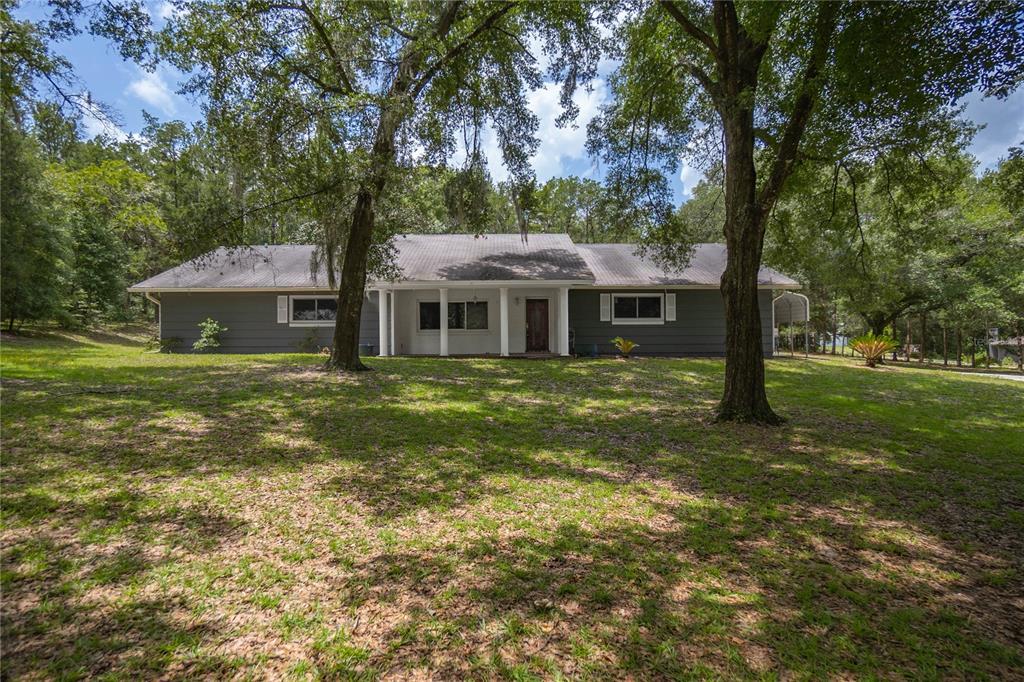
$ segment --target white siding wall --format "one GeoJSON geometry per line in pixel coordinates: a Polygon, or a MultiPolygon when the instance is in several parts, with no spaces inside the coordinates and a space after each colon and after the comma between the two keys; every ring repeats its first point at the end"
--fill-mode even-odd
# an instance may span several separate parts
{"type": "MultiPolygon", "coordinates": [[[[395,350],[396,354],[419,355],[435,355],[439,353],[440,331],[419,331],[418,316],[419,302],[438,302],[440,298],[439,289],[397,290],[395,298],[395,350]]],[[[449,351],[450,355],[475,354],[500,354],[500,294],[497,288],[468,289],[451,287],[448,291],[449,302],[472,301],[475,295],[477,301],[486,301],[488,305],[488,331],[449,330],[449,351]]],[[[510,288],[509,293],[509,353],[524,353],[526,348],[525,311],[527,298],[548,298],[549,324],[549,350],[553,351],[557,348],[558,290],[551,288],[534,288],[528,289],[510,288]]]]}

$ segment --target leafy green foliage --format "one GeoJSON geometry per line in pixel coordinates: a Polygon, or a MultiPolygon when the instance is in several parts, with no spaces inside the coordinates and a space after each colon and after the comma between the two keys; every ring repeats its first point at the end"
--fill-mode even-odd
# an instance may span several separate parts
{"type": "Polygon", "coordinates": [[[112,160],[74,170],[52,167],[53,182],[58,189],[70,239],[72,275],[70,283],[73,296],[104,317],[124,309],[125,287],[159,267],[164,261],[166,251],[160,242],[165,239],[166,227],[156,207],[150,200],[152,189],[149,179],[120,160],[112,160]]]}
{"type": "Polygon", "coordinates": [[[884,359],[884,354],[893,350],[897,347],[897,342],[889,336],[879,335],[870,332],[866,334],[852,339],[851,338],[850,345],[853,350],[863,356],[868,367],[874,367],[884,359]]]}
{"type": "Polygon", "coordinates": [[[193,344],[193,350],[198,351],[202,351],[214,349],[220,347],[220,335],[229,329],[211,318],[208,318],[198,324],[200,330],[200,336],[193,344]]]}
{"type": "Polygon", "coordinates": [[[621,355],[628,358],[632,352],[634,350],[640,345],[619,335],[611,340],[611,342],[621,355]]]}
{"type": "Polygon", "coordinates": [[[870,328],[877,334],[907,315],[915,318],[915,327],[924,313],[933,323],[928,348],[936,351],[943,344],[942,329],[982,331],[991,326],[1016,326],[1024,313],[1020,262],[1024,259],[1024,224],[1014,210],[1014,196],[1002,190],[1014,184],[1012,157],[978,179],[973,172],[973,163],[956,151],[956,139],[918,160],[884,155],[871,164],[845,164],[828,169],[808,165],[793,179],[801,191],[782,201],[770,226],[765,249],[768,262],[808,283],[817,329],[831,329],[834,317],[844,319],[848,329],[870,328]]]}
{"type": "Polygon", "coordinates": [[[357,194],[372,201],[367,219],[374,221],[368,262],[371,272],[386,269],[390,255],[385,245],[393,233],[410,230],[416,219],[405,194],[418,163],[445,166],[460,144],[466,150],[465,165],[444,179],[443,204],[452,228],[468,231],[486,230],[494,213],[485,188],[490,184],[479,150],[482,128],[488,123],[497,128],[501,153],[516,185],[531,181],[529,157],[536,145],[537,121],[527,106],[526,91],[540,84],[544,75],[525,44],[532,40],[549,56],[548,76],[566,81],[562,102],[572,113],[574,85],[594,74],[598,55],[596,33],[587,7],[578,3],[400,3],[264,5],[192,1],[160,37],[165,53],[181,68],[195,74],[187,88],[210,98],[212,130],[240,159],[239,170],[248,177],[243,186],[262,188],[251,195],[249,220],[261,220],[255,213],[277,214],[279,208],[293,206],[310,219],[306,233],[322,246],[319,257],[330,281],[353,228],[357,194]]]}
{"type": "Polygon", "coordinates": [[[45,172],[45,166],[35,140],[20,131],[5,113],[0,121],[0,228],[0,313],[11,330],[17,321],[45,319],[57,314],[63,303],[66,272],[63,259],[66,253],[68,240],[55,205],[56,194],[45,172]]]}

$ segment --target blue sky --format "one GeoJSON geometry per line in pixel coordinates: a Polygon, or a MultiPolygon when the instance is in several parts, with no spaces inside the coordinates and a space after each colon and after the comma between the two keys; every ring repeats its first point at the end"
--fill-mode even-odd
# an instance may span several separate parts
{"type": "MultiPolygon", "coordinates": [[[[58,45],[56,50],[70,60],[80,81],[78,87],[91,93],[93,98],[110,106],[116,115],[116,127],[107,126],[96,120],[85,120],[86,133],[92,135],[102,132],[115,136],[139,132],[143,124],[143,109],[163,120],[179,119],[188,122],[199,119],[200,110],[196,103],[177,93],[183,75],[164,65],[150,73],[123,59],[107,41],[83,35],[58,45]]],[[[533,162],[539,181],[566,175],[600,178],[600,171],[587,156],[585,151],[586,125],[608,97],[606,82],[599,77],[590,90],[576,93],[581,114],[574,128],[559,129],[553,122],[560,112],[558,87],[551,82],[529,95],[530,106],[540,121],[540,146],[533,162]]],[[[981,169],[990,168],[1004,155],[1009,147],[1024,142],[1024,91],[1023,87],[1006,100],[986,99],[975,93],[966,98],[966,118],[986,126],[976,136],[970,148],[981,169]]],[[[684,200],[701,176],[698,171],[684,167],[679,176],[673,178],[673,187],[677,200],[684,200]]],[[[492,175],[498,180],[505,178],[494,136],[485,136],[484,145],[492,175]]],[[[154,1],[148,6],[154,21],[158,26],[168,17],[172,7],[168,2],[154,1]]],[[[27,2],[15,13],[35,19],[43,9],[38,3],[27,2]]],[[[615,65],[606,61],[600,71],[606,74],[615,65]]]]}

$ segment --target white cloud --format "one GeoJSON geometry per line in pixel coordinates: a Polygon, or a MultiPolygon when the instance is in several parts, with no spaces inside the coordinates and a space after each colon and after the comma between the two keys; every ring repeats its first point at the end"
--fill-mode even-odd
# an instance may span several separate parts
{"type": "MultiPolygon", "coordinates": [[[[552,82],[545,83],[543,87],[527,94],[527,107],[537,116],[539,124],[537,134],[539,146],[530,160],[539,182],[543,182],[551,178],[571,174],[566,166],[569,162],[584,160],[587,156],[585,146],[587,134],[585,128],[607,98],[607,86],[604,80],[597,79],[590,91],[578,90],[573,98],[580,111],[574,123],[560,129],[555,120],[562,112],[560,101],[560,86],[552,82]]],[[[481,135],[480,146],[487,163],[489,173],[495,182],[508,180],[509,174],[504,164],[496,133],[492,126],[486,126],[481,135]]],[[[460,142],[450,161],[456,166],[466,160],[465,146],[460,142]]],[[[585,177],[593,174],[595,168],[591,167],[582,173],[585,177]]]]}
{"type": "MultiPolygon", "coordinates": [[[[607,86],[603,80],[597,80],[590,91],[579,89],[572,100],[579,108],[579,113],[573,124],[560,128],[556,125],[556,119],[563,111],[560,101],[560,85],[548,81],[543,87],[528,94],[527,103],[530,110],[537,116],[539,123],[537,134],[540,146],[530,160],[539,182],[543,182],[551,178],[568,174],[566,163],[586,159],[586,125],[598,113],[600,106],[607,100],[607,86]]],[[[484,132],[482,146],[492,178],[498,182],[508,179],[508,171],[504,167],[496,135],[491,128],[484,132]]]]}
{"type": "Polygon", "coordinates": [[[165,21],[175,17],[177,13],[177,10],[173,3],[165,0],[158,5],[156,9],[156,14],[160,19],[165,21]]]}
{"type": "Polygon", "coordinates": [[[993,97],[985,98],[978,92],[971,93],[963,101],[966,105],[964,116],[975,123],[984,124],[985,128],[978,132],[971,144],[969,150],[977,159],[981,170],[993,167],[999,159],[1006,156],[1008,148],[1024,142],[1024,89],[1019,89],[1005,100],[1000,100],[993,97]]]}
{"type": "Polygon", "coordinates": [[[681,196],[684,202],[692,197],[692,190],[700,181],[704,175],[704,171],[697,167],[691,165],[684,160],[681,165],[680,172],[681,192],[681,196]]]}
{"type": "Polygon", "coordinates": [[[140,77],[129,84],[127,88],[128,93],[140,99],[151,106],[157,109],[166,116],[173,116],[176,112],[175,97],[162,76],[159,72],[146,72],[140,69],[139,73],[140,77]]]}
{"type": "Polygon", "coordinates": [[[579,160],[586,156],[585,144],[587,135],[586,126],[597,114],[607,95],[606,83],[598,79],[590,91],[578,90],[572,99],[579,108],[579,114],[572,125],[560,128],[556,125],[556,119],[563,111],[560,101],[560,85],[547,82],[544,87],[531,93],[528,97],[528,104],[532,112],[538,117],[540,124],[538,135],[541,144],[531,161],[540,181],[564,174],[564,162],[568,160],[579,160]]]}
{"type": "Polygon", "coordinates": [[[86,138],[91,139],[100,135],[105,135],[117,141],[124,141],[128,139],[128,134],[122,129],[111,121],[102,118],[98,115],[86,112],[84,113],[81,121],[83,126],[86,138]]]}

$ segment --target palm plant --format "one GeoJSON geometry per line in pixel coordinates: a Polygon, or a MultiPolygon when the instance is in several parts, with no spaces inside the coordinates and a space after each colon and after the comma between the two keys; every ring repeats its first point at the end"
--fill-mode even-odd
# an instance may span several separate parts
{"type": "Polygon", "coordinates": [[[613,344],[623,357],[628,358],[630,353],[639,345],[631,340],[625,339],[620,336],[611,340],[612,345],[613,344]]]}
{"type": "Polygon", "coordinates": [[[868,367],[874,367],[883,360],[884,354],[896,348],[898,344],[893,338],[885,335],[878,335],[871,332],[855,338],[851,340],[851,347],[855,352],[859,353],[863,356],[868,367]]]}

